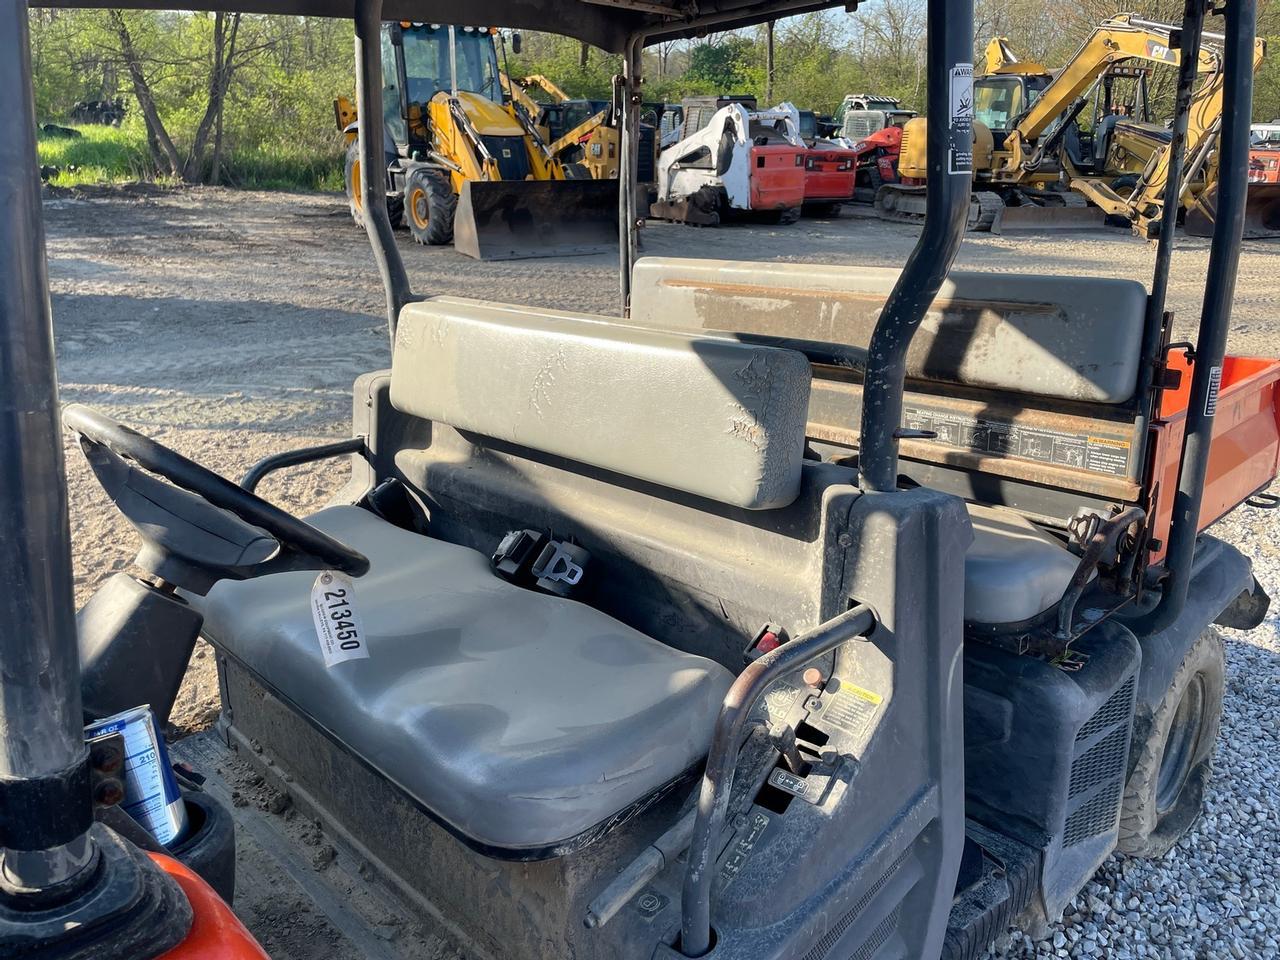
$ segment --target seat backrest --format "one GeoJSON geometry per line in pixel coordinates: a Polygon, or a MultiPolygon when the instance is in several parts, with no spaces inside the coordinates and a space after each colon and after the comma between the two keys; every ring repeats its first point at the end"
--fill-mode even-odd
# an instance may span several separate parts
{"type": "Polygon", "coordinates": [[[684,332],[644,329],[599,317],[446,297],[406,305],[401,314],[392,358],[391,403],[403,413],[737,507],[760,511],[791,504],[800,488],[811,375],[809,360],[797,351],[684,332]]]}
{"type": "MultiPolygon", "coordinates": [[[[946,281],[909,349],[908,377],[1087,403],[1120,404],[1131,398],[1137,386],[1147,295],[1142,284],[1126,280],[1062,276],[994,274],[954,271],[946,281]]],[[[707,331],[725,331],[844,346],[852,355],[866,348],[881,308],[901,272],[895,269],[811,264],[769,263],[644,257],[635,266],[631,305],[633,322],[651,326],[707,331]]]]}

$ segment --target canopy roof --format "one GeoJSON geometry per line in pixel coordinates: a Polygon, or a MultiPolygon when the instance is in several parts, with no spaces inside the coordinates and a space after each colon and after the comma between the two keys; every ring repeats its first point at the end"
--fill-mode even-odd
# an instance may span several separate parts
{"type": "MultiPolygon", "coordinates": [[[[630,37],[642,33],[647,43],[752,25],[786,16],[835,7],[855,9],[859,1],[837,2],[818,0],[558,0],[473,0],[465,6],[465,20],[459,19],[459,4],[442,0],[384,0],[383,19],[501,26],[545,31],[572,37],[612,52],[623,52],[630,37]]],[[[95,8],[182,9],[288,15],[305,15],[353,19],[356,0],[120,0],[32,0],[31,6],[95,8]]]]}

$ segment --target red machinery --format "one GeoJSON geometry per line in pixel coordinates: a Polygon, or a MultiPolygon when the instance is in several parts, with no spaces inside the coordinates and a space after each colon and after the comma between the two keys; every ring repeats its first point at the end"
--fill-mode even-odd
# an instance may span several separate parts
{"type": "Polygon", "coordinates": [[[828,141],[819,140],[812,143],[805,154],[804,201],[806,206],[831,208],[851,199],[854,193],[858,155],[855,150],[839,146],[828,141]]]}
{"type": "Polygon", "coordinates": [[[899,126],[888,126],[853,144],[852,150],[855,156],[855,180],[853,196],[858,202],[873,203],[877,191],[882,184],[899,182],[898,165],[903,133],[903,128],[899,126]]]}

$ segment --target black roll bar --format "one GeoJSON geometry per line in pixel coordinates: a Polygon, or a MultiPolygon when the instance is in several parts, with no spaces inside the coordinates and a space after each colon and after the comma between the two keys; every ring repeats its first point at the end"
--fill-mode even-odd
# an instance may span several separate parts
{"type": "Polygon", "coordinates": [[[711,925],[712,889],[716,874],[717,839],[723,831],[738,755],[753,707],[770,685],[853,639],[869,635],[877,621],[870,607],[861,603],[763,655],[744,668],[726,694],[717,720],[700,790],[682,894],[682,924],[680,950],[687,957],[701,957],[711,949],[711,925]]]}
{"type": "Polygon", "coordinates": [[[1256,0],[1232,0],[1224,5],[1224,83],[1218,190],[1214,230],[1201,315],[1179,473],[1165,562],[1166,574],[1161,597],[1154,609],[1129,624],[1139,635],[1160,632],[1174,623],[1185,607],[1198,534],[1200,514],[1235,285],[1247,200],[1247,174],[1252,103],[1252,67],[1256,25],[1256,0]]]}
{"type": "MultiPolygon", "coordinates": [[[[1180,61],[1175,98],[1175,108],[1169,148],[1170,154],[1151,289],[1147,302],[1141,355],[1143,359],[1139,374],[1138,399],[1139,408],[1135,426],[1138,437],[1144,437],[1156,415],[1162,385],[1157,380],[1157,372],[1165,358],[1161,355],[1165,337],[1165,309],[1171,261],[1176,231],[1177,212],[1180,206],[1189,114],[1198,73],[1198,65],[1207,0],[1186,0],[1180,42],[1180,61]]],[[[1146,460],[1151,459],[1152,445],[1148,443],[1146,460]]]]}
{"type": "Polygon", "coordinates": [[[927,185],[926,217],[922,233],[884,307],[869,342],[859,445],[860,486],[867,492],[884,493],[897,490],[898,453],[908,346],[952,266],[965,232],[972,178],[972,114],[973,0],[927,0],[927,185]]]}
{"type": "Polygon", "coordinates": [[[5,584],[0,596],[0,837],[8,879],[35,891],[64,887],[70,893],[91,877],[96,850],[87,833],[92,824],[88,755],[84,741],[68,511],[36,147],[26,3],[0,4],[0,88],[12,93],[0,142],[0,452],[0,566],[5,584]]]}
{"type": "Polygon", "coordinates": [[[386,295],[389,336],[394,349],[398,317],[403,306],[414,298],[386,208],[386,159],[384,151],[385,118],[383,109],[381,47],[382,0],[355,0],[355,49],[358,111],[358,138],[360,161],[360,182],[356,187],[360,192],[365,227],[386,295]]]}
{"type": "Polygon", "coordinates": [[[643,96],[641,85],[642,52],[644,41],[642,34],[630,38],[624,54],[620,86],[620,159],[618,183],[619,191],[619,279],[620,315],[625,318],[629,315],[632,275],[637,250],[637,229],[649,211],[636,209],[637,194],[639,139],[639,120],[643,96]]]}

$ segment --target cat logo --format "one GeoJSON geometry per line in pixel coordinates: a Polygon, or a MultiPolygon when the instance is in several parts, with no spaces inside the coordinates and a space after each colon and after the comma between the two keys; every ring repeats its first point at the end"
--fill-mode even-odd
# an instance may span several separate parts
{"type": "Polygon", "coordinates": [[[1177,56],[1170,48],[1157,42],[1152,40],[1147,40],[1147,54],[1153,59],[1163,60],[1169,62],[1176,62],[1177,56]]]}
{"type": "Polygon", "coordinates": [[[510,148],[502,148],[502,154],[505,159],[510,159],[512,156],[512,152],[510,148]]]}

